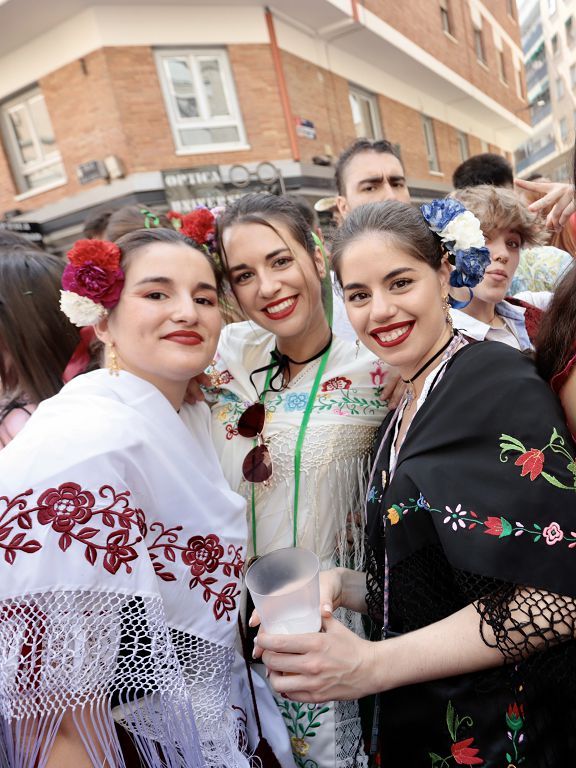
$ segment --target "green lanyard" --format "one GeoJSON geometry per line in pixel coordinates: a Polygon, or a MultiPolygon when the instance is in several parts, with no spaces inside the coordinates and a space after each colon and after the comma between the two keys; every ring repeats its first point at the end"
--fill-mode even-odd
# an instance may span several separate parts
{"type": "MultiPolygon", "coordinates": [[[[309,422],[320,383],[326,367],[331,348],[330,346],[322,356],[307,402],[300,427],[295,449],[294,462],[294,469],[295,481],[293,506],[294,510],[293,519],[293,547],[297,546],[299,493],[300,485],[301,455],[307,427],[309,422]]],[[[252,532],[253,554],[257,557],[257,542],[255,492],[255,485],[253,482],[251,492],[251,514],[252,532]]],[[[268,369],[263,392],[258,400],[263,403],[272,375],[272,369],[268,369]]],[[[255,439],[254,445],[258,444],[255,439]]]]}

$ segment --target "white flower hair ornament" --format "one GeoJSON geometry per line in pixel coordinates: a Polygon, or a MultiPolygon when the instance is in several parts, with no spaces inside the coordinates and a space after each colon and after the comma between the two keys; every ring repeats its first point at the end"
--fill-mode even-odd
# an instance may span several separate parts
{"type": "Polygon", "coordinates": [[[124,283],[124,273],[120,266],[121,252],[115,243],[98,240],[84,240],[77,241],[67,255],[68,263],[63,273],[60,308],[73,324],[80,327],[93,325],[106,316],[110,310],[118,303],[124,283]]]}
{"type": "Polygon", "coordinates": [[[461,308],[469,304],[472,298],[472,289],[483,279],[485,270],[490,262],[490,256],[479,221],[475,215],[464,207],[460,202],[450,198],[446,198],[422,205],[421,211],[430,229],[439,236],[444,247],[454,259],[455,268],[450,275],[450,284],[454,287],[468,287],[470,291],[470,299],[466,302],[459,302],[450,297],[450,302],[453,307],[461,308]]]}

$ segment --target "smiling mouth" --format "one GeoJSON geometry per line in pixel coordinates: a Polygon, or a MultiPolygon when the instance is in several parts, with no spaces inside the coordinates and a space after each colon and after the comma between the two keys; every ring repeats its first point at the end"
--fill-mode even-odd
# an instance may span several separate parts
{"type": "Polygon", "coordinates": [[[180,344],[191,346],[200,345],[203,341],[203,337],[199,334],[195,332],[180,331],[169,334],[163,337],[165,340],[180,344]]]}
{"type": "Polygon", "coordinates": [[[409,336],[414,326],[414,321],[396,325],[387,329],[381,328],[374,329],[370,334],[381,347],[389,347],[396,346],[404,342],[409,336]]]}
{"type": "Polygon", "coordinates": [[[282,319],[290,315],[294,310],[298,301],[298,296],[295,295],[267,305],[262,311],[269,317],[273,319],[282,319]]]}

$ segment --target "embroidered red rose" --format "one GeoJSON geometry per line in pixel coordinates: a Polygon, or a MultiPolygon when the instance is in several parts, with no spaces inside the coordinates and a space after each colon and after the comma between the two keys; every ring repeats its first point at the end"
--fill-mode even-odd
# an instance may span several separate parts
{"type": "MultiPolygon", "coordinates": [[[[123,563],[125,565],[127,573],[131,573],[132,569],[127,563],[135,559],[139,556],[133,547],[128,545],[129,537],[129,532],[124,530],[119,532],[111,533],[106,540],[106,552],[103,563],[105,569],[114,575],[123,563]]],[[[140,542],[140,539],[135,540],[140,542]]]]}
{"type": "Polygon", "coordinates": [[[57,489],[52,488],[45,491],[38,499],[38,520],[40,524],[45,525],[51,524],[54,530],[61,533],[69,533],[76,524],[83,524],[89,521],[92,516],[92,509],[95,503],[94,496],[88,491],[83,491],[80,486],[72,482],[61,484],[57,489]]]}
{"type": "Polygon", "coordinates": [[[214,238],[215,232],[215,218],[211,211],[205,208],[199,208],[189,213],[184,215],[181,220],[181,232],[188,237],[194,240],[197,244],[202,245],[214,238]]]}
{"type": "Polygon", "coordinates": [[[469,738],[455,743],[451,747],[451,753],[455,761],[459,765],[471,766],[474,765],[480,765],[485,762],[478,755],[479,749],[472,747],[473,738],[469,738]]]}
{"type": "Polygon", "coordinates": [[[553,522],[543,529],[542,534],[548,545],[553,545],[561,541],[564,537],[564,532],[557,522],[553,522]]]}
{"type": "Polygon", "coordinates": [[[345,377],[339,376],[331,379],[323,383],[322,387],[322,391],[326,392],[338,390],[348,389],[352,386],[352,381],[345,377]]]}
{"type": "Polygon", "coordinates": [[[192,537],[188,540],[186,549],[182,554],[182,559],[185,564],[189,566],[192,576],[198,577],[205,573],[211,573],[215,571],[219,564],[219,562],[224,555],[224,550],[219,541],[218,535],[210,534],[205,537],[197,536],[192,537]]]}
{"type": "Polygon", "coordinates": [[[523,477],[530,473],[530,480],[533,481],[541,474],[544,464],[544,455],[542,451],[534,448],[520,455],[515,462],[515,466],[522,466],[521,476],[523,477]]]}

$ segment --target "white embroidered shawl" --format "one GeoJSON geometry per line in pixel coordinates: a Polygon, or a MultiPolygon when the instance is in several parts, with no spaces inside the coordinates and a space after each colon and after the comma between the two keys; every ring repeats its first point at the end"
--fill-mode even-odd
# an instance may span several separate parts
{"type": "Polygon", "coordinates": [[[42,403],[21,434],[0,453],[0,763],[25,768],[45,765],[64,710],[70,711],[94,765],[124,766],[114,727],[115,719],[131,734],[145,767],[246,766],[248,761],[239,753],[227,711],[245,537],[245,502],[227,486],[210,439],[207,406],[184,406],[186,425],[162,394],[148,382],[122,371],[118,378],[98,370],[73,380],[55,397],[42,403]]]}

